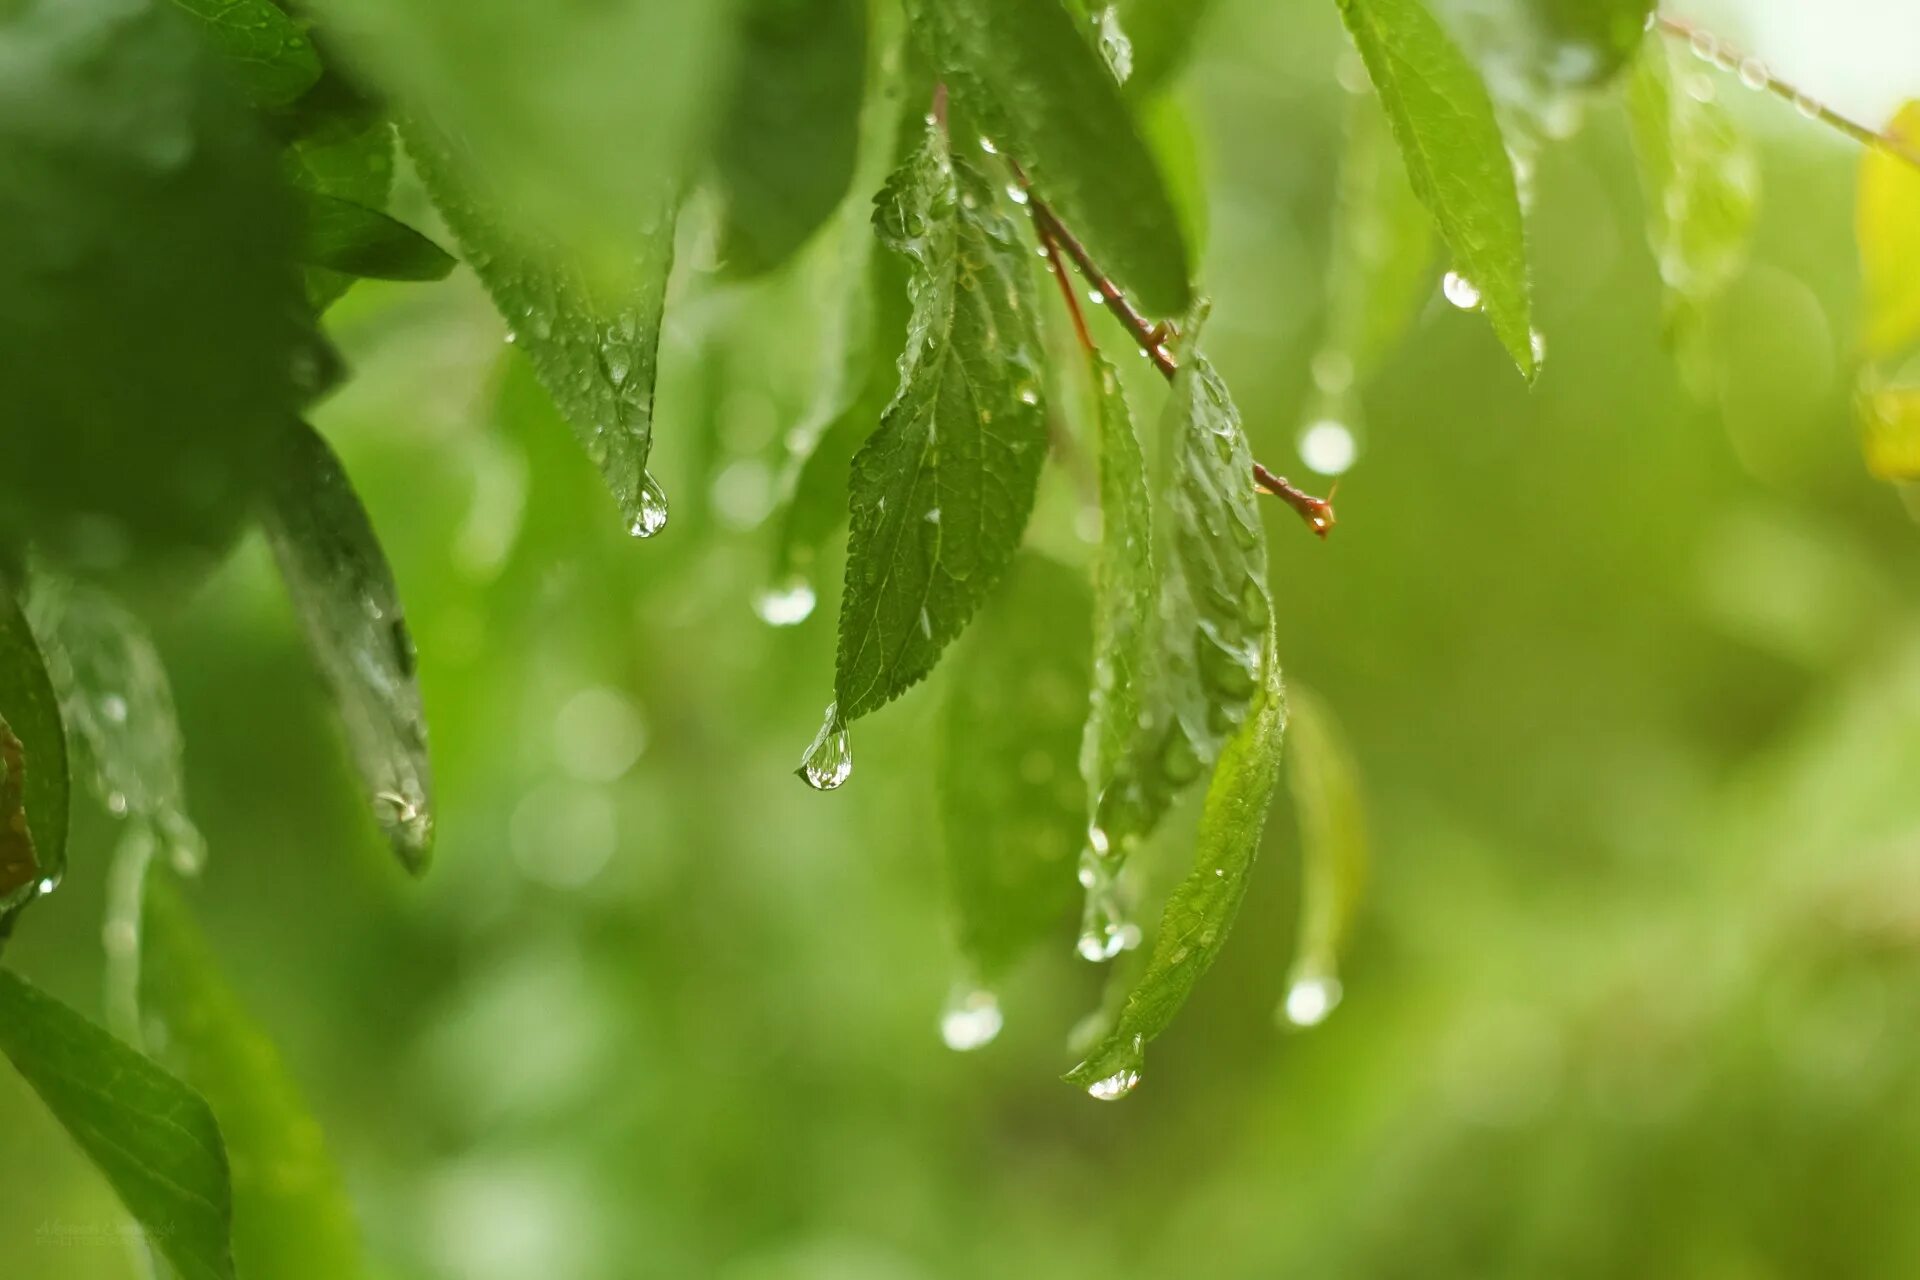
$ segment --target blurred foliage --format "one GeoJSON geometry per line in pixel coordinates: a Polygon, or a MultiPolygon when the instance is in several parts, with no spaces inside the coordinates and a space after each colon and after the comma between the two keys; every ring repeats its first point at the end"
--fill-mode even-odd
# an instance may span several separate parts
{"type": "MultiPolygon", "coordinates": [[[[1359,235],[1341,200],[1379,166],[1333,69],[1353,55],[1335,7],[1214,0],[1185,71],[1155,70],[1189,123],[1207,208],[1208,358],[1232,384],[1255,458],[1345,471],[1337,534],[1322,545],[1275,505],[1265,508],[1277,651],[1358,776],[1321,782],[1324,804],[1362,795],[1372,875],[1339,957],[1344,999],[1322,1027],[1286,1036],[1272,1022],[1302,941],[1301,846],[1329,838],[1308,792],[1276,800],[1236,929],[1126,1104],[1100,1108],[1052,1079],[1076,1060],[1061,1032],[1104,996],[1065,923],[996,989],[1004,1030],[965,1056],[941,1044],[949,993],[970,984],[941,845],[965,820],[936,783],[976,702],[966,635],[927,685],[861,721],[854,781],[822,797],[789,776],[834,669],[837,572],[811,572],[819,607],[779,629],[759,618],[790,431],[872,398],[868,355],[835,402],[817,384],[845,355],[835,334],[872,183],[791,261],[744,280],[718,250],[727,209],[697,193],[685,205],[660,334],[651,469],[675,500],[672,527],[642,545],[470,269],[433,285],[360,282],[325,317],[351,376],[310,417],[340,455],[405,601],[434,748],[437,864],[416,882],[391,859],[264,539],[253,534],[195,591],[140,592],[185,744],[185,790],[209,858],[149,927],[180,984],[143,1030],[147,1048],[227,1115],[236,1088],[258,1108],[228,1128],[240,1274],[276,1274],[246,1216],[287,1186],[240,1167],[244,1152],[326,1134],[330,1148],[295,1170],[325,1203],[337,1164],[375,1276],[463,1278],[1125,1276],[1909,1276],[1920,1269],[1920,800],[1920,539],[1855,423],[1892,420],[1905,364],[1871,335],[1914,260],[1855,231],[1858,150],[1695,59],[1766,177],[1744,258],[1698,300],[1700,367],[1684,386],[1662,320],[1672,310],[1619,97],[1583,102],[1584,129],[1533,154],[1520,187],[1544,364],[1529,390],[1485,323],[1446,304],[1435,261],[1417,306],[1395,302],[1399,270],[1334,271],[1359,235]],[[1328,422],[1348,433],[1342,465],[1308,445],[1328,422]],[[1399,339],[1374,337],[1373,306],[1405,315],[1399,339]]],[[[627,240],[702,120],[647,121],[673,83],[719,83],[708,5],[572,7],[544,26],[537,7],[324,0],[314,42],[356,54],[312,85],[260,78],[284,161],[323,138],[369,137],[340,82],[362,75],[496,163],[524,224],[591,257],[627,240]]],[[[0,1071],[0,1273],[13,1280],[141,1275],[116,1196],[19,1076],[0,1071]]],[[[70,874],[14,931],[6,966],[91,1017],[120,944],[105,871],[122,817],[104,784],[74,806],[70,874]]],[[[1026,543],[1062,566],[1091,562],[1096,406],[1050,292],[1051,423],[1069,444],[1040,480],[1026,543]]],[[[28,367],[0,387],[68,388],[122,436],[173,428],[171,404],[134,402],[147,360],[201,339],[102,308],[101,367],[28,367]]],[[[218,224],[178,232],[253,301],[287,284],[245,268],[256,236],[295,239],[273,208],[229,243],[218,224]]],[[[1187,873],[1200,797],[1189,795],[1132,860],[1143,907],[1187,873]]],[[[357,152],[380,180],[347,195],[451,244],[404,159],[388,202],[381,142],[357,152]]],[[[1088,316],[1121,372],[1151,457],[1163,391],[1111,318],[1088,316]]],[[[0,76],[0,164],[14,149],[35,91],[0,76]]],[[[238,348],[295,346],[272,308],[238,348]]],[[[182,263],[128,248],[152,279],[154,307],[182,263]]],[[[0,307],[22,369],[40,329],[0,307]]],[[[5,1005],[61,1021],[6,972],[5,1005]]],[[[150,180],[45,164],[58,182],[150,180]]],[[[219,545],[192,509],[166,532],[219,545]]],[[[116,750],[100,705],[84,753],[116,750]]]]}

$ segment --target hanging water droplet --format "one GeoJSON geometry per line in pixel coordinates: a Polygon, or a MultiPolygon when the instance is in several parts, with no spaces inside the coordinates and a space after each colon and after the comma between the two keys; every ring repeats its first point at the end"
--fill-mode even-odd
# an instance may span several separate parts
{"type": "Polygon", "coordinates": [[[1546,341],[1541,330],[1537,328],[1530,329],[1529,343],[1531,353],[1536,366],[1544,362],[1546,355],[1546,341]]]}
{"type": "Polygon", "coordinates": [[[1090,824],[1087,833],[1089,845],[1093,853],[1104,858],[1110,851],[1110,839],[1106,831],[1097,824],[1090,824]]]}
{"type": "Polygon", "coordinates": [[[100,698],[100,708],[103,716],[110,722],[116,724],[125,724],[128,712],[128,704],[123,696],[109,693],[100,698]]]}
{"type": "Polygon", "coordinates": [[[1087,1093],[1094,1099],[1104,1101],[1114,1101],[1125,1097],[1139,1084],[1140,1072],[1132,1068],[1124,1068],[1111,1075],[1099,1080],[1088,1086],[1087,1093]]]}
{"type": "Polygon", "coordinates": [[[1090,885],[1083,917],[1082,930],[1075,949],[1083,959],[1095,963],[1103,963],[1140,944],[1143,936],[1139,926],[1127,919],[1110,877],[1096,873],[1095,883],[1090,885]]]}
{"type": "Polygon", "coordinates": [[[169,864],[177,874],[188,877],[196,876],[204,869],[206,862],[206,846],[204,838],[186,814],[169,808],[158,815],[158,832],[167,854],[169,864]]]}
{"type": "Polygon", "coordinates": [[[59,874],[47,876],[40,880],[36,886],[36,894],[43,897],[51,894],[59,888],[61,881],[59,874]]]}
{"type": "Polygon", "coordinates": [[[1040,395],[1038,389],[1032,384],[1023,384],[1017,392],[1017,398],[1023,404],[1030,406],[1040,404],[1040,395]]]}
{"type": "Polygon", "coordinates": [[[641,487],[638,495],[639,509],[629,528],[630,535],[640,538],[651,538],[663,530],[668,523],[668,501],[664,491],[649,471],[643,474],[641,487]]]}
{"type": "Polygon", "coordinates": [[[940,1030],[943,1041],[951,1049],[961,1052],[972,1051],[986,1046],[996,1038],[1003,1026],[1003,1016],[993,991],[962,985],[954,989],[941,1016],[940,1030]]]}
{"type": "Polygon", "coordinates": [[[110,813],[117,817],[123,817],[129,812],[129,800],[125,793],[116,790],[109,793],[106,797],[105,803],[110,813]]]}
{"type": "Polygon", "coordinates": [[[1689,46],[1694,55],[1701,60],[1711,62],[1716,61],[1719,56],[1719,47],[1717,39],[1710,33],[1703,31],[1694,31],[1689,38],[1689,46]]]}
{"type": "Polygon", "coordinates": [[[1088,289],[1088,298],[1091,303],[1095,305],[1102,305],[1105,301],[1104,296],[1098,288],[1088,289]]]}
{"type": "Polygon", "coordinates": [[[1755,90],[1765,89],[1771,81],[1771,76],[1764,62],[1756,57],[1748,57],[1739,64],[1738,73],[1740,81],[1748,88],[1755,90]]]}
{"type": "Polygon", "coordinates": [[[1308,425],[1301,433],[1297,446],[1302,461],[1315,472],[1327,476],[1340,476],[1352,467],[1357,455],[1357,444],[1352,432],[1345,424],[1333,419],[1322,419],[1308,425]]]}
{"type": "Polygon", "coordinates": [[[821,729],[813,740],[798,773],[814,789],[823,791],[836,789],[845,783],[853,769],[849,730],[840,718],[836,701],[827,708],[821,729]]]}
{"type": "Polygon", "coordinates": [[[505,344],[512,345],[517,343],[518,335],[516,331],[508,330],[505,335],[504,340],[505,344]]]}
{"type": "Polygon", "coordinates": [[[1449,303],[1461,310],[1477,310],[1481,304],[1481,292],[1468,278],[1456,271],[1450,270],[1443,276],[1442,287],[1443,293],[1449,303]]]}
{"type": "Polygon", "coordinates": [[[780,627],[796,625],[810,616],[817,602],[815,590],[805,579],[796,576],[780,587],[766,589],[755,598],[754,607],[757,614],[768,625],[780,627]]]}
{"type": "Polygon", "coordinates": [[[1337,978],[1322,973],[1309,973],[1296,978],[1289,987],[1284,1000],[1283,1011],[1286,1021],[1296,1028],[1306,1028],[1318,1025],[1337,1007],[1343,994],[1341,985],[1337,978]]]}

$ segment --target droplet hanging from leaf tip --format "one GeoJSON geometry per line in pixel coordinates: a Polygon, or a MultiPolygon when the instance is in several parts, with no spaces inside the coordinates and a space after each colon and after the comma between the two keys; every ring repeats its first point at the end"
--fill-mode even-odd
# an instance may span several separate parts
{"type": "Polygon", "coordinates": [[[1449,303],[1459,309],[1469,311],[1478,310],[1481,304],[1481,293],[1478,287],[1464,275],[1457,271],[1449,270],[1442,279],[1442,292],[1449,303]]]}
{"type": "Polygon", "coordinates": [[[796,575],[782,585],[768,588],[757,596],[754,603],[755,612],[763,622],[776,627],[796,626],[813,614],[817,599],[813,586],[804,578],[796,575]]]}
{"type": "Polygon", "coordinates": [[[650,472],[644,472],[637,500],[637,508],[629,527],[630,535],[639,538],[650,538],[661,532],[668,523],[668,502],[665,492],[650,472]]]}
{"type": "Polygon", "coordinates": [[[1003,1026],[1003,1017],[995,994],[990,990],[963,983],[955,987],[942,1013],[939,1027],[943,1042],[953,1051],[966,1052],[983,1048],[996,1038],[1003,1026]]]}
{"type": "Polygon", "coordinates": [[[1306,1029],[1319,1025],[1339,1004],[1343,994],[1342,985],[1336,976],[1322,972],[1308,972],[1294,977],[1284,998],[1281,1013],[1286,1024],[1298,1029],[1306,1029]]]}
{"type": "Polygon", "coordinates": [[[849,730],[839,714],[836,702],[828,707],[820,730],[813,740],[797,774],[816,790],[826,791],[836,789],[847,781],[853,769],[849,730]]]}

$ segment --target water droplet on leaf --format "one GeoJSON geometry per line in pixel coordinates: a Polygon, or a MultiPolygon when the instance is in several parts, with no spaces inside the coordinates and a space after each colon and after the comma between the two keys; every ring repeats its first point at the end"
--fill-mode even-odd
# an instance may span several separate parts
{"type": "Polygon", "coordinates": [[[1088,1086],[1087,1093],[1094,1099],[1104,1101],[1114,1101],[1125,1097],[1139,1084],[1140,1074],[1138,1070],[1130,1068],[1123,1069],[1088,1086]]]}
{"type": "Polygon", "coordinates": [[[1443,278],[1442,287],[1443,293],[1449,303],[1462,310],[1477,310],[1481,303],[1481,292],[1468,278],[1456,271],[1448,271],[1443,278]]]}
{"type": "Polygon", "coordinates": [[[814,789],[823,791],[836,789],[845,783],[853,770],[849,730],[840,717],[836,702],[827,708],[821,729],[813,740],[798,773],[814,789]]]}
{"type": "Polygon", "coordinates": [[[663,489],[650,473],[644,473],[638,498],[639,508],[629,528],[630,535],[640,538],[651,538],[663,530],[668,523],[668,501],[663,489]]]}

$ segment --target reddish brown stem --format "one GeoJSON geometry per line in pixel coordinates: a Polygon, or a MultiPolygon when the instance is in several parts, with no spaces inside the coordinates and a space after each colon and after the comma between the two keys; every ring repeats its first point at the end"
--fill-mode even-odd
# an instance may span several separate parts
{"type": "Polygon", "coordinates": [[[1096,350],[1077,294],[1059,253],[1058,247],[1043,220],[1039,217],[1038,208],[1030,203],[1037,235],[1049,265],[1050,273],[1055,277],[1073,324],[1080,345],[1084,351],[1090,354],[1096,350]]]}
{"type": "Polygon", "coordinates": [[[1286,478],[1275,474],[1256,461],[1253,465],[1253,474],[1256,485],[1263,491],[1279,498],[1290,506],[1308,525],[1315,535],[1324,540],[1337,522],[1331,495],[1324,499],[1307,493],[1292,485],[1286,478]]]}

